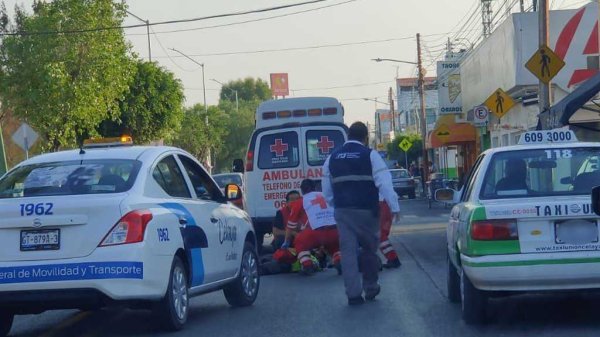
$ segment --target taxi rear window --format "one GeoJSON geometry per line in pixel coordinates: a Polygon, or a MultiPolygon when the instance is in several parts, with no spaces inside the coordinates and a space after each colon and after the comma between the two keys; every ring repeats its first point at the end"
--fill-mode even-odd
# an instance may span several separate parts
{"type": "Polygon", "coordinates": [[[600,184],[600,171],[599,162],[600,158],[598,148],[548,148],[505,152],[500,152],[493,155],[484,177],[480,195],[480,199],[497,199],[512,198],[545,197],[568,195],[590,195],[592,187],[600,184]]]}
{"type": "Polygon", "coordinates": [[[142,162],[134,160],[91,160],[87,161],[71,161],[35,164],[18,167],[5,175],[0,181],[0,198],[11,198],[44,196],[119,193],[130,190],[135,180],[142,162]]]}

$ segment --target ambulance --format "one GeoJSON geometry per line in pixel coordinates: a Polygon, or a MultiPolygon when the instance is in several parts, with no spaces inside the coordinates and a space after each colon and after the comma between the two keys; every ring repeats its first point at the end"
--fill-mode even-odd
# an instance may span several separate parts
{"type": "Polygon", "coordinates": [[[435,194],[437,200],[451,200],[456,203],[451,212],[447,230],[448,274],[447,279],[448,297],[451,302],[462,303],[462,316],[467,324],[485,323],[488,299],[495,296],[516,294],[600,288],[600,249],[599,216],[593,213],[590,195],[592,188],[600,183],[600,143],[578,142],[572,130],[558,129],[545,131],[530,131],[523,134],[518,145],[490,149],[480,154],[461,191],[439,189],[435,194]]]}
{"type": "Polygon", "coordinates": [[[285,196],[291,190],[300,190],[300,184],[303,179],[309,178],[319,181],[322,176],[322,165],[330,154],[343,145],[346,140],[346,127],[343,122],[344,108],[337,99],[328,97],[304,97],[264,101],[256,110],[256,126],[249,143],[245,164],[240,166],[240,159],[234,163],[234,171],[243,172],[245,189],[247,194],[246,209],[252,219],[259,243],[262,243],[263,234],[272,233],[272,224],[277,210],[285,205],[285,196]]]}

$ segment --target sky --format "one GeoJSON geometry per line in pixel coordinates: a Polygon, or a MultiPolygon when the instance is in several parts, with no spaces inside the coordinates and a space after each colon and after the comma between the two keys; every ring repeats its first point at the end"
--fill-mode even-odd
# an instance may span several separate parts
{"type": "MultiPolygon", "coordinates": [[[[384,105],[364,98],[386,101],[389,88],[394,86],[396,77],[415,77],[416,65],[398,63],[374,62],[372,58],[389,58],[413,62],[417,60],[416,33],[422,34],[424,64],[427,69],[427,76],[435,76],[435,60],[443,55],[444,45],[448,37],[457,38],[456,43],[465,45],[481,34],[480,14],[471,16],[480,0],[331,0],[304,6],[256,14],[179,24],[152,26],[151,39],[152,60],[171,71],[181,80],[185,89],[186,107],[203,102],[202,67],[169,49],[173,47],[205,65],[206,101],[210,106],[218,103],[220,85],[212,79],[223,82],[249,77],[258,77],[268,81],[270,73],[288,73],[291,96],[331,96],[340,99],[345,108],[347,124],[356,121],[373,122],[375,108],[388,108],[384,105]],[[248,53],[243,52],[365,42],[380,41],[355,45],[276,52],[248,53]],[[285,14],[292,15],[223,27],[208,27],[276,16],[285,14]],[[291,13],[310,9],[314,11],[295,14],[291,13]],[[167,32],[182,29],[192,29],[184,32],[167,32]],[[236,53],[231,55],[213,55],[220,53],[236,53]]],[[[126,0],[130,12],[143,19],[153,22],[194,18],[299,3],[307,0],[126,0]]],[[[146,27],[125,30],[125,34],[137,54],[144,59],[148,58],[146,27]]],[[[579,0],[550,0],[554,9],[587,3],[579,0]]],[[[12,8],[17,3],[30,7],[32,0],[5,0],[7,7],[12,8]]],[[[130,15],[125,21],[125,25],[141,23],[130,15]]],[[[503,0],[493,0],[501,5],[503,0]]]]}

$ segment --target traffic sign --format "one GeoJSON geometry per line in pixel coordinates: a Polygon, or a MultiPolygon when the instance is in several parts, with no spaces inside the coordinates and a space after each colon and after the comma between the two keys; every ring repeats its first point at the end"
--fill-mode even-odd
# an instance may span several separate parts
{"type": "Polygon", "coordinates": [[[406,152],[413,146],[413,143],[411,142],[406,138],[404,138],[399,144],[399,148],[406,152]]]}
{"type": "Polygon", "coordinates": [[[499,88],[483,103],[487,108],[499,118],[503,117],[515,104],[515,102],[505,91],[499,88]]]}
{"type": "Polygon", "coordinates": [[[37,133],[26,123],[23,123],[16,131],[11,137],[14,143],[27,152],[33,145],[39,137],[37,133]]]}
{"type": "Polygon", "coordinates": [[[434,130],[434,134],[443,142],[444,142],[451,136],[450,129],[446,124],[441,124],[434,130]]]}
{"type": "Polygon", "coordinates": [[[544,45],[537,50],[525,65],[527,69],[531,72],[541,81],[547,84],[556,76],[565,65],[565,62],[548,47],[544,45]]]}
{"type": "Polygon", "coordinates": [[[489,111],[487,107],[483,105],[482,106],[478,106],[474,108],[473,113],[473,124],[476,126],[485,126],[488,122],[489,111]]]}

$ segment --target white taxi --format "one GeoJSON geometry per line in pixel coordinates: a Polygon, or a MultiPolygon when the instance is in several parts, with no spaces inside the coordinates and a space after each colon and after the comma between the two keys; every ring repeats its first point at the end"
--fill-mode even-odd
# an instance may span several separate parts
{"type": "Polygon", "coordinates": [[[256,239],[249,216],[228,202],[241,198],[241,192],[235,184],[226,186],[228,199],[206,171],[191,155],[177,148],[129,146],[107,148],[101,144],[99,148],[86,148],[41,155],[23,162],[0,178],[0,337],[9,333],[14,315],[38,313],[48,310],[69,308],[90,309],[115,304],[154,309],[166,329],[180,330],[188,318],[188,300],[191,296],[222,289],[229,304],[236,306],[251,305],[257,297],[259,285],[256,239]]]}
{"type": "Polygon", "coordinates": [[[447,230],[448,274],[448,296],[452,302],[462,302],[462,318],[469,324],[484,323],[486,316],[487,299],[491,296],[532,291],[555,291],[559,290],[600,288],[600,248],[598,224],[599,217],[592,211],[590,195],[591,189],[600,182],[600,143],[579,143],[571,130],[560,130],[526,132],[521,136],[520,145],[489,149],[479,156],[461,191],[438,190],[435,197],[439,200],[452,200],[457,203],[452,209],[447,230]]]}

